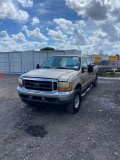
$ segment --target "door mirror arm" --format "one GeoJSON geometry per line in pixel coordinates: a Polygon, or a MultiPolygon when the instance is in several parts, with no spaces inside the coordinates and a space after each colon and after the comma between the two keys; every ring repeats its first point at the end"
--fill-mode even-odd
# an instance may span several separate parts
{"type": "Polygon", "coordinates": [[[88,68],[86,67],[82,67],[82,73],[84,73],[88,71],[88,68]]]}
{"type": "Polygon", "coordinates": [[[88,65],[88,71],[89,73],[93,72],[93,65],[88,65]]]}

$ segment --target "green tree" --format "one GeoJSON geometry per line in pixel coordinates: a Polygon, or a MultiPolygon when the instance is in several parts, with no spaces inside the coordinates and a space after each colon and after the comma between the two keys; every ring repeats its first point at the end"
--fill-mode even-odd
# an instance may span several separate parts
{"type": "Polygon", "coordinates": [[[46,47],[39,50],[43,51],[54,50],[56,50],[54,48],[50,47],[46,47]]]}

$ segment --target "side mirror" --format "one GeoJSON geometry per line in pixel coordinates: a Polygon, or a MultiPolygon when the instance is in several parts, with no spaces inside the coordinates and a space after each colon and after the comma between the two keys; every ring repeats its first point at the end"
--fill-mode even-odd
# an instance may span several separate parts
{"type": "Polygon", "coordinates": [[[88,68],[84,67],[82,67],[82,73],[87,72],[88,72],[88,68]]]}
{"type": "Polygon", "coordinates": [[[84,71],[84,67],[82,67],[82,73],[86,72],[84,71]]]}
{"type": "Polygon", "coordinates": [[[93,72],[93,65],[88,65],[88,71],[89,73],[93,72]]]}
{"type": "Polygon", "coordinates": [[[39,69],[40,67],[40,65],[38,63],[36,66],[36,69],[39,69]]]}

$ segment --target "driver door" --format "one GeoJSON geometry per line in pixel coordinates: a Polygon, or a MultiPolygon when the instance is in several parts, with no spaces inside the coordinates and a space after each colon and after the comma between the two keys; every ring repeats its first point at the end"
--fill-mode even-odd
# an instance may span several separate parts
{"type": "Polygon", "coordinates": [[[82,73],[82,78],[81,76],[82,81],[82,85],[83,91],[89,84],[89,79],[88,66],[87,62],[85,57],[82,57],[81,59],[82,73]]]}

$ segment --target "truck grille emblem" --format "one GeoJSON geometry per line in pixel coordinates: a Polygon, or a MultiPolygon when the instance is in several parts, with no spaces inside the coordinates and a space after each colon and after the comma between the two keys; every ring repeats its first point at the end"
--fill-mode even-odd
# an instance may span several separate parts
{"type": "Polygon", "coordinates": [[[36,87],[40,87],[40,85],[36,83],[36,84],[33,85],[36,87]]]}

